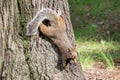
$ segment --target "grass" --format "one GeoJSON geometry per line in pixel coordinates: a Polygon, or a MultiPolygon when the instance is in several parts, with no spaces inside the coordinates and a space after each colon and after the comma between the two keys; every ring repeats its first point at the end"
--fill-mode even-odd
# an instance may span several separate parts
{"type": "Polygon", "coordinates": [[[99,62],[103,62],[105,64],[106,68],[110,69],[116,67],[115,64],[116,62],[113,60],[118,59],[120,60],[120,31],[119,27],[120,23],[116,21],[120,21],[120,17],[117,16],[120,14],[120,1],[118,0],[68,0],[68,1],[70,5],[70,11],[71,19],[73,26],[75,36],[77,45],[77,50],[79,54],[79,59],[83,68],[93,68],[95,63],[99,62]],[[111,24],[114,23],[115,21],[115,24],[111,24]],[[116,24],[118,25],[115,25],[116,24]]]}
{"type": "Polygon", "coordinates": [[[119,46],[118,42],[100,41],[101,42],[91,41],[84,41],[78,42],[77,40],[77,50],[79,54],[79,59],[81,63],[83,68],[93,68],[94,64],[98,62],[103,62],[106,66],[106,68],[114,68],[114,59],[116,58],[120,58],[120,51],[119,53],[120,45],[119,46]]]}

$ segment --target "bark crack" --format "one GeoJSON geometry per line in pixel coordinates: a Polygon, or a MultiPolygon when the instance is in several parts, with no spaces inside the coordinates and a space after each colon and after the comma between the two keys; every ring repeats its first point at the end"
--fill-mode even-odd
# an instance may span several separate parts
{"type": "Polygon", "coordinates": [[[4,60],[1,64],[1,69],[0,76],[0,80],[1,80],[5,77],[1,74],[3,74],[4,64],[4,60]]]}
{"type": "MultiPolygon", "coordinates": [[[[34,78],[34,73],[32,67],[31,66],[33,65],[31,64],[31,60],[30,60],[30,43],[29,43],[29,39],[26,40],[26,38],[25,38],[24,29],[22,33],[23,35],[22,36],[23,36],[23,46],[24,48],[23,49],[24,49],[24,56],[25,56],[25,60],[28,66],[28,69],[29,69],[29,75],[31,80],[35,80],[35,78],[34,78]],[[28,42],[26,43],[26,41],[28,42]],[[28,40],[28,41],[27,41],[28,40]]],[[[19,19],[20,19],[20,26],[24,28],[24,26],[22,22],[22,12],[21,11],[23,10],[21,9],[22,7],[21,7],[21,4],[19,0],[17,0],[18,10],[19,10],[19,19]]]]}

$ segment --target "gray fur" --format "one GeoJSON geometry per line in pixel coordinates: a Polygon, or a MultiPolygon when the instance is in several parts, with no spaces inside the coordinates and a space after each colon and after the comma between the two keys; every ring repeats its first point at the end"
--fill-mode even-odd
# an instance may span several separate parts
{"type": "Polygon", "coordinates": [[[26,28],[27,32],[26,30],[26,35],[29,35],[27,36],[31,35],[35,35],[37,32],[39,26],[42,22],[45,18],[46,19],[50,20],[52,26],[56,25],[57,23],[58,25],[58,18],[61,14],[61,13],[59,10],[57,14],[54,10],[53,10],[49,8],[44,8],[39,11],[38,12],[32,20],[27,24],[26,28]]]}

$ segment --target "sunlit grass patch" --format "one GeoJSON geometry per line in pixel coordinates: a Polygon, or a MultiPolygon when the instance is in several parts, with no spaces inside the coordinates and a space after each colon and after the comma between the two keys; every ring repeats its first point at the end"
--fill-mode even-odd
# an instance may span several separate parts
{"type": "Polygon", "coordinates": [[[107,69],[111,69],[114,68],[114,62],[111,54],[106,53],[102,52],[100,53],[99,53],[97,57],[98,57],[99,60],[105,63],[107,69]]]}
{"type": "Polygon", "coordinates": [[[95,63],[99,62],[103,62],[106,66],[106,68],[114,68],[114,61],[113,59],[117,57],[119,55],[120,58],[120,54],[116,51],[119,50],[120,46],[119,43],[110,41],[111,42],[107,41],[109,42],[105,41],[98,42],[88,41],[84,41],[86,42],[81,42],[78,44],[77,45],[77,50],[79,54],[79,59],[81,63],[83,68],[93,68],[94,64],[95,63]],[[114,55],[118,54],[117,55],[117,56],[114,55]]]}
{"type": "Polygon", "coordinates": [[[83,69],[88,68],[93,68],[94,62],[94,60],[91,54],[87,54],[83,55],[85,54],[79,52],[79,59],[81,63],[83,69]]]}

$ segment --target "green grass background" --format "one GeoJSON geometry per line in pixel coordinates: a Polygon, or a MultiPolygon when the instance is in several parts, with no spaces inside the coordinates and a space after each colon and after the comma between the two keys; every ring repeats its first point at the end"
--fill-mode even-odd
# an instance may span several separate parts
{"type": "Polygon", "coordinates": [[[77,46],[77,50],[79,54],[79,59],[81,63],[83,68],[93,68],[95,64],[99,63],[100,62],[104,63],[104,64],[107,69],[112,68],[119,67],[119,63],[118,62],[116,62],[120,60],[120,0],[68,0],[70,9],[71,20],[73,27],[76,40],[77,46]]]}

